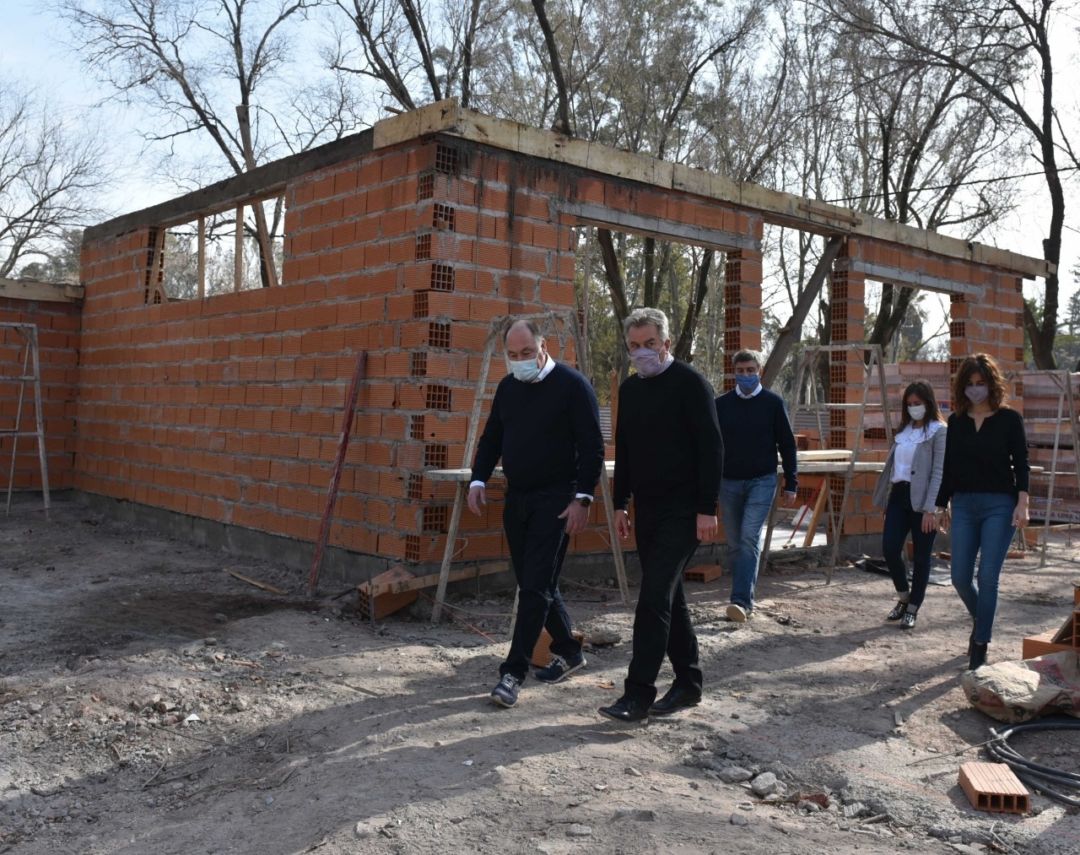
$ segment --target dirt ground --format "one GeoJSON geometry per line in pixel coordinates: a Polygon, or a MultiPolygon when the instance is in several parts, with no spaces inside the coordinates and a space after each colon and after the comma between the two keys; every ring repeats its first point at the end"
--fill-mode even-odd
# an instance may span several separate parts
{"type": "MultiPolygon", "coordinates": [[[[584,629],[615,631],[623,642],[588,651],[589,667],[562,685],[526,684],[517,709],[500,711],[487,701],[505,645],[509,596],[457,594],[458,621],[431,626],[423,609],[372,624],[345,607],[352,599],[306,601],[303,573],[178,542],[102,518],[71,500],[57,503],[50,523],[28,498],[0,525],[0,852],[27,853],[592,853],[1022,852],[1055,855],[1080,851],[1080,815],[1037,795],[1026,818],[972,811],[957,784],[958,763],[975,758],[992,722],[969,706],[958,684],[967,632],[959,601],[949,588],[932,586],[915,631],[904,633],[881,619],[893,603],[887,578],[855,569],[841,568],[827,587],[821,570],[789,565],[763,575],[755,620],[738,626],[724,619],[728,581],[689,585],[707,682],[705,702],[682,716],[630,728],[599,718],[595,708],[616,697],[627,665],[632,611],[602,586],[565,585],[572,614],[584,629]],[[757,797],[734,767],[777,775],[780,792],[757,797]],[[286,596],[264,592],[224,573],[229,568],[289,590],[286,596]]],[[[1061,543],[1050,566],[1040,570],[1035,559],[1008,562],[991,659],[1018,658],[1021,637],[1062,622],[1080,569],[1061,543]]],[[[1077,769],[1080,750],[1060,737],[1016,746],[1056,766],[1077,769]]]]}

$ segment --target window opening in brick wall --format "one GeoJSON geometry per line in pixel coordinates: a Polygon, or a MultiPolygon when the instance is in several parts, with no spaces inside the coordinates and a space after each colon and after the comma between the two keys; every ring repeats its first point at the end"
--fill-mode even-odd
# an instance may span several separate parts
{"type": "Polygon", "coordinates": [[[160,285],[155,293],[148,280],[154,276],[153,264],[148,272],[147,302],[163,302],[206,298],[280,284],[284,253],[284,238],[281,225],[284,221],[284,196],[267,200],[251,201],[228,211],[206,214],[188,222],[169,227],[158,240],[160,247],[158,277],[160,285]],[[265,241],[258,236],[265,233],[265,241]]]}

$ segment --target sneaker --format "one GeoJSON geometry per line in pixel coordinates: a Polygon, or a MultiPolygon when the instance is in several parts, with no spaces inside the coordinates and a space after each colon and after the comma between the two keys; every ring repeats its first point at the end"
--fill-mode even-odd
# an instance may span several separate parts
{"type": "Polygon", "coordinates": [[[897,603],[885,618],[888,621],[896,621],[901,619],[906,613],[908,603],[905,601],[898,601],[897,603]]]}
{"type": "Polygon", "coordinates": [[[747,609],[737,603],[732,603],[727,606],[726,615],[728,620],[733,622],[742,623],[748,619],[749,613],[747,609]]]}
{"type": "Polygon", "coordinates": [[[547,667],[534,672],[534,676],[541,682],[552,684],[561,682],[574,672],[582,668],[587,664],[584,655],[579,652],[577,657],[569,660],[557,655],[553,655],[552,660],[547,667]]]}
{"type": "Polygon", "coordinates": [[[900,619],[900,628],[903,630],[909,630],[915,628],[917,613],[909,611],[906,611],[900,619]]]}
{"type": "Polygon", "coordinates": [[[522,681],[518,679],[512,674],[504,674],[497,685],[491,692],[490,697],[495,704],[506,708],[510,708],[516,705],[519,691],[522,681]]]}

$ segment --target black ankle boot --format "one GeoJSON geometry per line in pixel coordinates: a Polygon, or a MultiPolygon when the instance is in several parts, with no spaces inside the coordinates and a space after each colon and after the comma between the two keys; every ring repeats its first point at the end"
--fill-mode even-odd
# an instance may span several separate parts
{"type": "Polygon", "coordinates": [[[974,655],[975,637],[975,629],[974,626],[969,636],[967,651],[969,658],[974,655]]]}
{"type": "Polygon", "coordinates": [[[969,670],[975,670],[986,664],[988,644],[984,643],[980,644],[972,641],[969,665],[969,670]]]}

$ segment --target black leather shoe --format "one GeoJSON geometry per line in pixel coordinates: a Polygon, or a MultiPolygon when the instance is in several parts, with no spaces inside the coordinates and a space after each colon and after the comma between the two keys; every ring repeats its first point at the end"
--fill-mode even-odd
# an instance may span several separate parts
{"type": "Polygon", "coordinates": [[[624,696],[608,707],[602,707],[598,710],[601,715],[626,723],[632,723],[647,720],[649,712],[645,705],[635,699],[624,696]]]}
{"type": "Polygon", "coordinates": [[[981,644],[974,641],[969,661],[969,670],[976,670],[986,664],[988,644],[981,644]]]}
{"type": "Polygon", "coordinates": [[[661,699],[654,702],[648,710],[649,714],[661,716],[671,715],[681,709],[696,706],[701,702],[701,694],[697,692],[678,685],[673,685],[661,699]]]}

